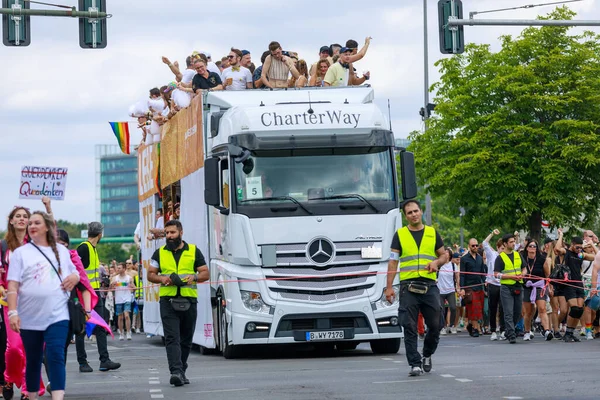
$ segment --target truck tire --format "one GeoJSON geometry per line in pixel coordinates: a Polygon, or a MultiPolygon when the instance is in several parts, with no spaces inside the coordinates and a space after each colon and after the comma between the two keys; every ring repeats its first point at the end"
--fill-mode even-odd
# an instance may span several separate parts
{"type": "Polygon", "coordinates": [[[350,342],[338,342],[336,345],[337,350],[340,351],[346,351],[355,350],[357,347],[359,343],[360,342],[354,342],[348,341],[350,342]]]}
{"type": "Polygon", "coordinates": [[[221,353],[225,359],[231,359],[238,358],[240,354],[239,348],[237,346],[229,345],[228,342],[228,323],[226,317],[225,309],[221,303],[222,299],[218,297],[219,304],[218,308],[219,322],[219,349],[221,353]]]}
{"type": "Polygon", "coordinates": [[[370,341],[370,345],[371,349],[374,354],[394,354],[398,353],[401,343],[401,338],[394,338],[392,339],[384,339],[374,340],[370,341]]]}

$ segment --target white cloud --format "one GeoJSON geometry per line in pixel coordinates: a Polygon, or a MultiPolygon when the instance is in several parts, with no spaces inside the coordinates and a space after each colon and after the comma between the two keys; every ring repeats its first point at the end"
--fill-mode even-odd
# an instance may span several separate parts
{"type": "MultiPolygon", "coordinates": [[[[57,217],[78,221],[88,221],[95,218],[95,144],[116,143],[107,121],[126,120],[129,105],[147,96],[148,89],[173,81],[172,74],[159,58],[164,55],[184,66],[185,56],[193,50],[209,50],[215,60],[226,54],[231,46],[251,50],[256,65],[270,40],[278,40],[285,48],[297,51],[310,64],[316,60],[318,47],[352,38],[362,44],[365,36],[373,36],[373,41],[366,58],[355,65],[359,72],[370,69],[378,103],[387,115],[387,98],[391,100],[392,122],[397,137],[406,137],[409,132],[423,128],[418,111],[423,104],[423,32],[422,1],[379,0],[375,3],[353,0],[343,2],[310,0],[303,2],[299,9],[292,9],[287,2],[267,0],[224,0],[207,10],[206,2],[187,0],[130,0],[109,3],[109,12],[115,15],[108,22],[108,47],[103,50],[83,50],[78,47],[77,22],[66,18],[32,18],[32,44],[22,49],[0,47],[2,62],[0,109],[0,132],[2,139],[0,150],[0,179],[3,183],[4,195],[0,197],[0,215],[7,213],[18,200],[19,169],[26,164],[69,166],[67,201],[55,204],[57,217]]],[[[494,50],[499,48],[498,37],[504,34],[518,35],[522,27],[465,27],[466,42],[491,43],[494,50]]],[[[428,4],[429,68],[431,84],[440,76],[432,64],[443,56],[438,51],[437,1],[430,0],[428,4]]],[[[523,0],[464,0],[465,17],[468,12],[523,5],[523,0]]],[[[530,19],[550,11],[552,6],[480,15],[475,18],[509,18],[530,19]]],[[[579,13],[577,19],[600,19],[600,5],[592,0],[568,5],[579,13]]],[[[136,142],[139,134],[132,126],[136,142]]]]}

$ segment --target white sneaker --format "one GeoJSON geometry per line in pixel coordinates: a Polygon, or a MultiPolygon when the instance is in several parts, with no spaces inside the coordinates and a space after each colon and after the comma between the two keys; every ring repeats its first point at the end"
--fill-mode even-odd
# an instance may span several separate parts
{"type": "Polygon", "coordinates": [[[126,335],[127,340],[132,340],[131,331],[128,331],[126,335]]]}
{"type": "Polygon", "coordinates": [[[141,332],[139,328],[136,328],[135,333],[137,334],[141,334],[141,332]]]}
{"type": "Polygon", "coordinates": [[[580,336],[586,336],[586,334],[585,327],[582,327],[580,331],[580,336]]]}
{"type": "Polygon", "coordinates": [[[124,337],[122,333],[119,334],[119,339],[120,341],[124,341],[124,337]]]}
{"type": "Polygon", "coordinates": [[[416,367],[412,367],[409,373],[409,376],[420,376],[423,372],[421,368],[422,367],[414,366],[416,367]]]}
{"type": "Polygon", "coordinates": [[[440,334],[441,335],[446,335],[447,333],[447,331],[445,327],[441,329],[440,334]]]}
{"type": "Polygon", "coordinates": [[[593,335],[591,331],[587,331],[586,334],[586,340],[592,340],[594,339],[593,335]]]}
{"type": "Polygon", "coordinates": [[[508,339],[507,338],[505,335],[505,331],[502,331],[499,338],[500,341],[504,341],[508,339]]]}
{"type": "Polygon", "coordinates": [[[493,332],[490,339],[492,341],[497,341],[498,339],[497,333],[495,332],[493,332]]]}
{"type": "Polygon", "coordinates": [[[455,327],[451,327],[450,329],[450,333],[453,334],[457,334],[457,329],[455,327]]]}
{"type": "Polygon", "coordinates": [[[531,334],[528,332],[524,334],[523,340],[526,341],[530,341],[531,339],[531,334]]]}

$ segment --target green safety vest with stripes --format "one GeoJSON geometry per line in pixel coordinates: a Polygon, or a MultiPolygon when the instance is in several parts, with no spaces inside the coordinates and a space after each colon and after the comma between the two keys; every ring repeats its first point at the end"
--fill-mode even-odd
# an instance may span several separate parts
{"type": "Polygon", "coordinates": [[[135,291],[135,298],[137,299],[141,299],[143,296],[142,282],[139,276],[140,275],[135,275],[134,278],[134,283],[137,289],[135,291]]]}
{"type": "MultiPolygon", "coordinates": [[[[517,281],[510,279],[504,279],[504,276],[509,275],[520,275],[522,272],[522,262],[520,254],[514,251],[514,264],[510,259],[506,253],[502,252],[500,256],[504,262],[504,270],[502,271],[503,279],[500,280],[501,285],[513,285],[517,283],[517,281]]],[[[524,283],[521,279],[518,283],[524,283]]]]}
{"type": "Polygon", "coordinates": [[[436,272],[430,272],[425,269],[428,263],[438,258],[435,250],[436,238],[436,233],[434,227],[425,226],[422,240],[420,246],[417,246],[416,242],[407,226],[402,228],[397,231],[401,248],[399,274],[400,281],[421,278],[431,279],[436,282],[437,276],[436,272]]]}
{"type": "MultiPolygon", "coordinates": [[[[164,246],[159,249],[160,270],[162,275],[168,276],[173,273],[178,274],[182,279],[188,275],[195,275],[196,273],[194,266],[195,262],[196,246],[188,243],[188,249],[183,251],[178,262],[176,262],[173,253],[164,246]]],[[[178,289],[181,296],[184,297],[197,298],[197,286],[195,282],[194,283],[183,287],[167,286],[161,285],[159,292],[160,297],[173,297],[177,296],[178,289]]]]}
{"type": "Polygon", "coordinates": [[[87,245],[89,253],[89,265],[85,266],[86,274],[92,288],[96,290],[100,289],[101,283],[99,268],[100,263],[98,254],[96,248],[88,241],[84,241],[81,245],[87,245]]]}

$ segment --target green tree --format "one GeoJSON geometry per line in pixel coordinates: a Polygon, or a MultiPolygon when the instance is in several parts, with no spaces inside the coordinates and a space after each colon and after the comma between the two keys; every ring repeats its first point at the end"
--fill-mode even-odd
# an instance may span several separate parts
{"type": "Polygon", "coordinates": [[[125,245],[117,243],[103,243],[100,241],[97,247],[98,255],[101,262],[105,263],[109,263],[113,260],[116,260],[118,262],[124,262],[131,256],[133,256],[135,260],[137,257],[137,252],[135,246],[131,245],[125,245]]]}
{"type": "MultiPolygon", "coordinates": [[[[422,134],[413,134],[410,149],[414,151],[421,184],[428,184],[433,196],[445,196],[453,209],[463,206],[467,211],[463,221],[477,237],[484,237],[493,226],[510,230],[525,229],[534,237],[540,238],[542,219],[550,221],[552,225],[569,225],[594,224],[600,202],[600,193],[597,188],[600,181],[599,134],[600,106],[600,37],[592,32],[569,36],[567,27],[526,28],[516,39],[503,35],[501,51],[491,52],[488,45],[467,45],[465,53],[437,61],[442,77],[432,87],[436,92],[436,116],[429,120],[428,130],[422,134]]],[[[549,14],[548,19],[571,19],[575,14],[566,7],[561,7],[549,14]]]]}
{"type": "Polygon", "coordinates": [[[59,229],[64,229],[68,233],[70,238],[81,238],[81,231],[87,229],[87,224],[83,223],[72,223],[65,220],[60,219],[56,222],[59,229]]]}

